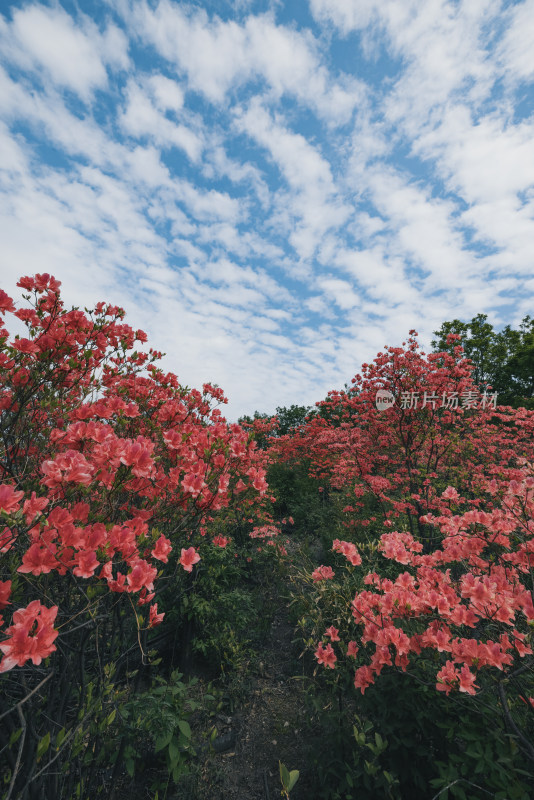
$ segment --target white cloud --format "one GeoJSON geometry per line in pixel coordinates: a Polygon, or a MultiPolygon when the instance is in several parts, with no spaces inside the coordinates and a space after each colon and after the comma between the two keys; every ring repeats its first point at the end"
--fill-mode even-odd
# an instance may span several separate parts
{"type": "Polygon", "coordinates": [[[474,233],[475,240],[500,251],[497,256],[488,259],[491,268],[529,272],[532,268],[532,243],[534,239],[534,218],[532,200],[534,181],[534,156],[532,145],[534,126],[530,120],[513,124],[495,114],[474,122],[467,108],[457,106],[447,111],[434,131],[423,136],[415,143],[414,149],[426,158],[434,161],[438,173],[445,182],[448,189],[470,206],[460,214],[459,221],[474,233]]]}
{"type": "Polygon", "coordinates": [[[356,216],[356,218],[349,228],[349,232],[354,236],[366,240],[371,238],[385,229],[386,225],[385,221],[381,218],[377,216],[371,215],[366,211],[361,211],[356,216]]]}
{"type": "Polygon", "coordinates": [[[324,291],[327,296],[331,297],[339,308],[345,310],[352,309],[360,305],[360,299],[351,286],[347,281],[329,277],[331,278],[319,277],[316,284],[324,291]]]}
{"type": "Polygon", "coordinates": [[[254,139],[269,151],[290,187],[298,191],[311,190],[323,195],[333,194],[334,185],[329,164],[303,135],[291,131],[286,127],[272,119],[266,109],[256,102],[250,105],[245,112],[236,116],[236,126],[254,139]]]}
{"type": "Polygon", "coordinates": [[[106,64],[116,68],[125,68],[129,65],[127,41],[123,32],[112,24],[101,34],[94,23],[87,17],[82,17],[82,28],[60,7],[51,8],[33,5],[14,11],[11,26],[3,21],[0,27],[0,42],[5,56],[23,68],[33,70],[39,74],[42,70],[56,86],[72,90],[84,100],[89,100],[96,89],[105,89],[108,80],[106,64]]]}
{"type": "Polygon", "coordinates": [[[521,2],[512,4],[505,10],[510,19],[510,23],[505,32],[498,49],[498,55],[502,65],[502,70],[506,81],[528,81],[534,77],[534,59],[532,55],[532,47],[534,40],[534,0],[525,0],[521,2]]]}
{"type": "Polygon", "coordinates": [[[248,81],[254,76],[265,81],[274,99],[288,93],[334,123],[349,121],[355,105],[363,98],[363,84],[345,75],[340,81],[333,80],[319,58],[314,40],[305,33],[274,24],[271,14],[248,16],[243,26],[232,20],[225,22],[216,16],[210,19],[204,10],[196,10],[161,0],[152,10],[145,1],[133,3],[124,15],[127,23],[133,25],[137,34],[143,41],[151,43],[161,55],[187,75],[188,85],[192,90],[200,92],[213,102],[221,103],[230,90],[248,81]]]}
{"type": "Polygon", "coordinates": [[[403,59],[403,69],[396,74],[392,89],[383,100],[386,118],[392,124],[399,125],[407,135],[416,136],[423,126],[432,126],[435,120],[432,114],[461,92],[463,97],[477,104],[489,96],[495,80],[495,66],[489,58],[487,49],[488,33],[500,9],[500,0],[473,0],[458,3],[447,0],[427,0],[423,3],[413,0],[400,3],[395,0],[383,0],[379,4],[373,0],[310,0],[311,11],[317,20],[333,24],[343,36],[357,31],[365,40],[372,40],[373,46],[366,45],[371,52],[376,46],[385,47],[392,58],[403,59]]]}
{"type": "Polygon", "coordinates": [[[216,177],[226,177],[235,184],[248,183],[254,190],[263,208],[267,208],[270,203],[269,189],[261,172],[258,168],[249,162],[242,162],[229,157],[219,137],[211,131],[210,141],[207,145],[202,167],[204,176],[209,179],[216,177]]]}
{"type": "Polygon", "coordinates": [[[162,111],[178,111],[184,106],[184,93],[180,85],[175,81],[161,74],[151,75],[147,82],[152,91],[157,107],[162,111]]]}
{"type": "Polygon", "coordinates": [[[170,182],[169,170],[161,163],[159,151],[151,147],[146,148],[140,147],[136,147],[133,151],[126,153],[124,159],[128,168],[126,181],[128,180],[135,184],[139,183],[144,184],[149,187],[155,188],[170,182]]]}
{"type": "Polygon", "coordinates": [[[339,227],[345,222],[350,211],[338,195],[328,161],[300,134],[292,132],[280,122],[273,119],[260,103],[252,102],[246,111],[236,112],[235,126],[268,151],[290,188],[290,193],[278,192],[275,201],[277,208],[272,221],[288,229],[290,242],[301,258],[306,259],[312,257],[323,236],[329,229],[339,227]]]}
{"type": "Polygon", "coordinates": [[[137,34],[144,40],[152,43],[167,60],[176,64],[187,74],[190,88],[197,91],[201,91],[212,100],[220,101],[241,70],[246,71],[246,65],[240,64],[245,34],[241,26],[232,21],[226,24],[217,18],[210,24],[206,13],[202,10],[196,13],[190,8],[184,8],[171,3],[166,0],[161,0],[153,11],[145,2],[134,3],[129,10],[128,17],[135,26],[137,34]]]}
{"type": "Polygon", "coordinates": [[[534,204],[531,202],[521,207],[517,201],[511,198],[504,198],[492,202],[476,204],[462,214],[462,221],[473,228],[477,239],[483,244],[494,248],[496,252],[486,257],[485,269],[502,273],[506,275],[512,273],[528,275],[532,274],[532,244],[534,240],[534,204]]]}
{"type": "Polygon", "coordinates": [[[474,124],[468,108],[458,106],[447,111],[434,131],[423,136],[416,143],[415,150],[436,160],[440,173],[445,177],[450,188],[462,197],[467,203],[486,202],[528,190],[534,183],[534,150],[532,146],[534,135],[534,123],[524,122],[508,126],[505,120],[496,116],[485,117],[474,124]]]}
{"type": "MultiPolygon", "coordinates": [[[[292,304],[292,298],[288,291],[263,270],[255,270],[247,266],[243,267],[226,259],[222,259],[216,262],[211,261],[202,266],[202,278],[211,282],[228,286],[237,286],[241,284],[260,290],[265,297],[287,305],[292,304]]],[[[281,312],[283,316],[288,312],[281,312]]]]}
{"type": "Polygon", "coordinates": [[[313,108],[321,115],[333,122],[348,122],[356,104],[362,100],[365,92],[362,84],[347,76],[343,78],[343,85],[332,79],[318,57],[316,44],[312,37],[290,29],[275,25],[269,16],[249,17],[246,22],[247,48],[253,69],[266,80],[276,97],[289,93],[313,108]]]}
{"type": "Polygon", "coordinates": [[[401,303],[418,303],[419,293],[410,283],[410,279],[406,274],[402,260],[393,258],[389,259],[381,247],[368,250],[349,250],[339,247],[332,260],[334,264],[344,271],[350,274],[364,290],[367,296],[376,301],[387,302],[391,308],[401,303]]]}
{"type": "Polygon", "coordinates": [[[244,215],[239,200],[232,197],[226,193],[220,192],[215,190],[201,191],[187,181],[183,180],[175,183],[174,188],[177,198],[185,203],[189,211],[196,219],[205,221],[212,220],[226,220],[236,222],[244,215]]]}
{"type": "Polygon", "coordinates": [[[69,111],[62,97],[52,89],[47,94],[28,91],[23,84],[11,79],[0,64],[0,111],[6,121],[10,122],[23,120],[33,128],[36,133],[52,143],[68,156],[86,158],[93,164],[115,166],[122,161],[123,147],[109,138],[90,116],[82,119],[69,111]]]}
{"type": "Polygon", "coordinates": [[[6,175],[14,176],[18,173],[23,173],[28,169],[27,158],[23,149],[14,137],[10,135],[9,129],[4,123],[0,122],[0,171],[5,171],[6,175]]]}
{"type": "MultiPolygon", "coordinates": [[[[317,20],[323,23],[329,21],[336,25],[345,36],[351,31],[365,28],[378,19],[379,10],[374,0],[362,0],[358,2],[351,0],[344,0],[340,2],[336,0],[310,0],[310,8],[312,13],[317,20]]],[[[401,7],[400,11],[407,9],[409,4],[405,3],[401,7]]]]}
{"type": "Polygon", "coordinates": [[[374,205],[387,223],[389,234],[389,247],[394,255],[401,255],[414,261],[417,266],[429,274],[425,277],[425,285],[435,289],[461,285],[463,276],[477,270],[473,257],[464,247],[463,235],[454,219],[455,207],[451,201],[429,196],[430,192],[389,169],[377,168],[368,172],[368,186],[374,205]]]}
{"type": "Polygon", "coordinates": [[[127,106],[120,119],[123,130],[133,137],[138,138],[146,137],[163,148],[174,146],[186,152],[190,159],[195,163],[199,160],[203,147],[202,138],[186,126],[170,119],[164,114],[165,110],[179,111],[183,102],[183,95],[177,84],[161,76],[154,76],[148,84],[152,97],[134,80],[130,80],[127,89],[127,106]]]}

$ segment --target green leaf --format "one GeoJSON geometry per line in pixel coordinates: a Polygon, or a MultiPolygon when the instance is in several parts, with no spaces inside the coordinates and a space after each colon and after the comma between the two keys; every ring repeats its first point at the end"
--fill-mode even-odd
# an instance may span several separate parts
{"type": "Polygon", "coordinates": [[[188,722],[184,720],[179,720],[178,722],[178,726],[181,732],[187,739],[191,739],[191,735],[192,735],[190,726],[188,722]]]}
{"type": "Polygon", "coordinates": [[[113,709],[109,715],[106,721],[108,726],[112,724],[116,716],[116,709],[113,709]]]}
{"type": "Polygon", "coordinates": [[[125,761],[125,767],[127,772],[130,777],[134,777],[134,771],[135,767],[133,759],[130,758],[125,761]]]}
{"type": "Polygon", "coordinates": [[[169,743],[172,737],[172,733],[168,733],[163,736],[156,739],[155,744],[155,751],[156,753],[160,751],[166,747],[169,743]]]}
{"type": "Polygon", "coordinates": [[[56,749],[59,749],[66,735],[66,729],[63,727],[58,733],[56,737],[56,749]]]}
{"type": "Polygon", "coordinates": [[[171,763],[175,764],[178,759],[180,754],[179,747],[177,742],[174,738],[169,742],[168,749],[169,756],[171,763]]]}
{"type": "Polygon", "coordinates": [[[287,787],[287,791],[290,792],[293,788],[298,780],[300,774],[298,770],[293,770],[289,772],[289,783],[287,787]]]}
{"type": "Polygon", "coordinates": [[[290,775],[288,770],[286,766],[279,761],[280,778],[283,786],[286,791],[288,791],[288,786],[290,779],[290,775]]]}
{"type": "Polygon", "coordinates": [[[11,734],[9,742],[9,746],[11,746],[17,742],[20,737],[22,733],[23,728],[19,728],[19,729],[15,731],[11,734]]]}
{"type": "Polygon", "coordinates": [[[50,743],[50,732],[48,732],[39,742],[37,749],[37,753],[36,755],[37,761],[45,754],[49,747],[50,743]]]}

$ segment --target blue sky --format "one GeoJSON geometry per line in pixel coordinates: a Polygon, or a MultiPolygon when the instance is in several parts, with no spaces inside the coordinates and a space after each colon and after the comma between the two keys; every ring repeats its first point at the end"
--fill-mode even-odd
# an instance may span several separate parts
{"type": "Polygon", "coordinates": [[[399,345],[414,327],[427,347],[442,321],[485,313],[497,328],[531,314],[534,289],[534,1],[502,2],[495,0],[307,0],[301,2],[130,0],[63,0],[55,2],[3,2],[0,17],[0,268],[3,288],[13,295],[19,275],[48,271],[62,281],[66,302],[83,307],[102,299],[124,306],[129,323],[147,331],[151,346],[166,352],[165,366],[191,387],[210,381],[221,385],[228,397],[227,417],[294,403],[310,405],[347,381],[386,344],[399,345]]]}

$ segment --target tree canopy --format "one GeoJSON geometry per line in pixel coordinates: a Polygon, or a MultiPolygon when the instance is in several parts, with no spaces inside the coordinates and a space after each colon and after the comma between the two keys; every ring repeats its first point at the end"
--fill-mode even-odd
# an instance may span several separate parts
{"type": "Polygon", "coordinates": [[[446,340],[450,334],[459,334],[465,355],[472,361],[474,382],[483,390],[489,385],[498,395],[498,404],[516,407],[534,408],[534,319],[527,315],[523,319],[517,330],[508,325],[496,332],[485,314],[477,314],[470,322],[463,322],[457,319],[444,322],[439,330],[434,332],[438,339],[431,341],[434,350],[452,352],[455,343],[446,340]]]}

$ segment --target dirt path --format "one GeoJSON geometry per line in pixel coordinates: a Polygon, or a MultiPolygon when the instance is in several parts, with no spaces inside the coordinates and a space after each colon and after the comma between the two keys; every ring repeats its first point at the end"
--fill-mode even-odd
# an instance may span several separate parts
{"type": "Polygon", "coordinates": [[[232,717],[228,717],[218,731],[222,745],[232,743],[231,748],[220,753],[210,754],[205,763],[197,790],[199,800],[273,800],[280,797],[279,759],[291,770],[300,770],[300,779],[291,794],[291,800],[303,800],[312,796],[306,766],[309,762],[309,733],[305,733],[306,726],[302,683],[295,675],[296,656],[293,643],[293,629],[289,621],[287,607],[281,598],[274,615],[269,635],[258,655],[258,669],[247,684],[247,699],[232,717]]]}

